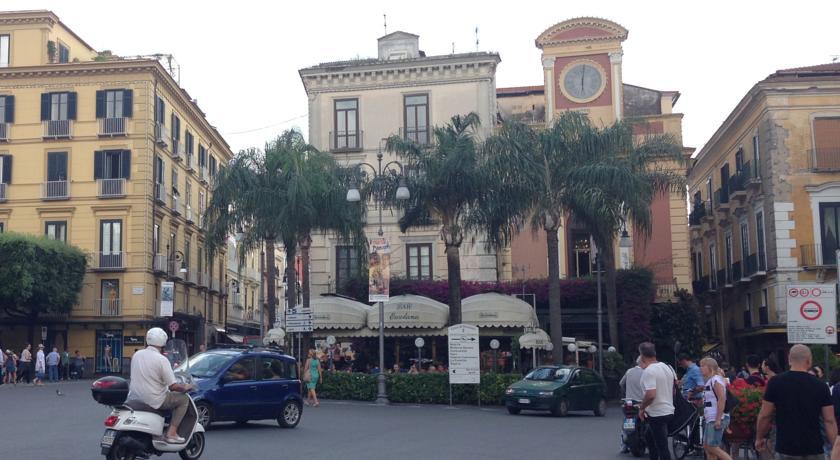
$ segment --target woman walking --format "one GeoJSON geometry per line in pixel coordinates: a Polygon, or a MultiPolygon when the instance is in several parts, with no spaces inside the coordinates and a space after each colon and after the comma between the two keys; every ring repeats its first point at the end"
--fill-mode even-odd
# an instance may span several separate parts
{"type": "Polygon", "coordinates": [[[7,349],[6,352],[7,357],[5,363],[5,384],[12,384],[16,386],[17,380],[17,356],[10,350],[12,349],[7,349]]]}
{"type": "Polygon", "coordinates": [[[722,437],[730,422],[729,414],[724,413],[727,392],[725,382],[719,374],[719,367],[715,359],[708,357],[700,360],[701,373],[706,380],[703,393],[705,426],[704,431],[704,449],[708,459],[731,460],[731,456],[721,448],[722,437]]]}
{"type": "Polygon", "coordinates": [[[317,358],[315,350],[310,349],[308,355],[308,359],[305,366],[303,377],[308,391],[306,404],[315,407],[319,406],[316,390],[317,384],[322,381],[322,368],[320,362],[317,358]]]}
{"type": "Polygon", "coordinates": [[[35,375],[36,377],[34,383],[37,386],[42,386],[44,385],[43,381],[45,376],[46,370],[45,356],[43,351],[44,347],[43,344],[39,344],[38,350],[36,354],[35,375]]]}
{"type": "Polygon", "coordinates": [[[25,380],[27,384],[32,383],[32,361],[31,344],[27,344],[25,348],[22,351],[18,364],[19,372],[20,376],[20,380],[25,380]]]}

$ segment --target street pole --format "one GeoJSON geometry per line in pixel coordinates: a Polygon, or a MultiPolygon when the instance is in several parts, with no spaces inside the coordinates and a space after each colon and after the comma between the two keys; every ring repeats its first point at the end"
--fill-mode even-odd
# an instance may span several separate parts
{"type": "Polygon", "coordinates": [[[384,302],[379,301],[379,373],[377,376],[377,393],[376,404],[384,405],[389,404],[387,396],[386,387],[385,369],[384,348],[384,302]]]}
{"type": "Polygon", "coordinates": [[[601,281],[601,259],[600,253],[596,255],[597,285],[597,305],[598,327],[598,364],[599,374],[603,377],[603,348],[602,344],[603,340],[603,313],[602,304],[601,281]]]}

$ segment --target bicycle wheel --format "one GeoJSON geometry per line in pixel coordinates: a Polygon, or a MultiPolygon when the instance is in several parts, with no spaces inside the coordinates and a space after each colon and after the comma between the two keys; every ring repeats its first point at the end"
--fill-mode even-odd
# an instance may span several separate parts
{"type": "Polygon", "coordinates": [[[676,460],[683,460],[688,454],[691,449],[691,447],[687,429],[684,429],[676,433],[672,436],[672,449],[674,456],[676,460]]]}

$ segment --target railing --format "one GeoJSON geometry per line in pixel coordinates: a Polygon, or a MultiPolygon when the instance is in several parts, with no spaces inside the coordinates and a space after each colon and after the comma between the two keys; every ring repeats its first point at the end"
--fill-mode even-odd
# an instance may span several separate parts
{"type": "Polygon", "coordinates": [[[760,249],[757,257],[757,261],[758,271],[761,272],[765,272],[767,268],[766,253],[761,247],[760,249]]]}
{"type": "Polygon", "coordinates": [[[835,250],[838,248],[834,245],[811,244],[809,245],[800,245],[800,265],[804,267],[833,266],[837,265],[837,260],[835,250]]]}
{"type": "Polygon", "coordinates": [[[731,269],[731,277],[728,284],[730,284],[733,282],[739,282],[742,278],[742,267],[740,261],[732,262],[731,269]]]}
{"type": "Polygon", "coordinates": [[[204,166],[199,166],[199,180],[205,183],[207,182],[209,178],[208,169],[206,165],[202,165],[204,166]]]}
{"type": "Polygon", "coordinates": [[[184,149],[184,145],[179,143],[174,139],[172,141],[171,156],[174,161],[180,161],[183,159],[184,149]]]}
{"type": "Polygon", "coordinates": [[[729,199],[729,195],[727,190],[718,188],[714,193],[714,204],[716,209],[724,205],[728,208],[729,199]]]}
{"type": "Polygon", "coordinates": [[[743,311],[743,325],[744,329],[748,329],[752,327],[752,311],[750,310],[747,310],[743,311]]]}
{"type": "Polygon", "coordinates": [[[182,213],[182,209],[180,206],[179,199],[178,195],[171,194],[173,195],[169,196],[171,197],[171,210],[174,214],[181,215],[182,213]]]}
{"type": "Polygon", "coordinates": [[[0,183],[0,202],[5,202],[7,199],[6,184],[4,183],[0,183]]]}
{"type": "Polygon", "coordinates": [[[124,259],[125,252],[111,251],[109,252],[100,252],[96,253],[96,268],[100,270],[120,270],[125,268],[124,259]]]}
{"type": "Polygon", "coordinates": [[[717,286],[720,287],[729,284],[729,275],[726,269],[721,269],[717,271],[717,286]]]}
{"type": "Polygon", "coordinates": [[[197,284],[198,278],[198,274],[195,270],[190,270],[188,266],[188,271],[186,275],[186,282],[193,285],[197,284]]]}
{"type": "Polygon", "coordinates": [[[127,118],[123,117],[117,118],[99,118],[99,136],[122,136],[127,134],[126,126],[127,124],[127,118]]]}
{"type": "Polygon", "coordinates": [[[9,141],[9,137],[10,125],[9,123],[0,123],[0,142],[5,142],[9,141]]]}
{"type": "Polygon", "coordinates": [[[185,155],[185,168],[186,168],[188,172],[190,172],[194,171],[194,156],[192,152],[186,152],[185,155]]]}
{"type": "Polygon", "coordinates": [[[260,280],[260,277],[258,269],[247,267],[245,270],[245,276],[246,276],[251,279],[256,280],[260,280]]]}
{"type": "Polygon", "coordinates": [[[335,152],[346,152],[359,151],[363,150],[364,142],[364,131],[358,130],[356,131],[344,131],[330,132],[329,135],[330,151],[335,152]]]}
{"type": "Polygon", "coordinates": [[[655,298],[657,302],[664,302],[675,299],[678,289],[678,285],[673,282],[661,282],[663,283],[655,282],[656,290],[656,296],[655,298]]]}
{"type": "Polygon", "coordinates": [[[822,149],[815,149],[809,150],[809,165],[810,169],[820,171],[833,171],[840,170],[840,148],[824,148],[822,149]]]}
{"type": "Polygon", "coordinates": [[[208,272],[200,272],[199,274],[198,281],[198,285],[202,287],[208,287],[209,281],[209,277],[208,272]]]}
{"type": "Polygon", "coordinates": [[[706,202],[695,202],[692,210],[689,216],[689,222],[691,226],[697,226],[701,225],[701,219],[707,215],[706,202]]]}
{"type": "Polygon", "coordinates": [[[184,214],[186,221],[190,223],[194,223],[193,213],[192,208],[188,203],[185,207],[185,212],[184,214]]]}
{"type": "Polygon", "coordinates": [[[761,325],[765,325],[769,324],[769,310],[767,306],[760,306],[758,312],[759,310],[759,324],[761,325]]]}
{"type": "Polygon", "coordinates": [[[220,283],[218,278],[211,278],[210,283],[209,289],[212,291],[218,292],[220,283]]]}
{"type": "Polygon", "coordinates": [[[730,197],[734,196],[741,192],[745,192],[745,186],[748,176],[746,171],[742,169],[728,179],[727,189],[730,197]]]}
{"type": "Polygon", "coordinates": [[[168,273],[169,264],[168,263],[168,256],[163,254],[155,254],[153,262],[153,271],[161,273],[168,273]]]}
{"type": "Polygon", "coordinates": [[[154,130],[155,134],[155,142],[162,147],[167,147],[168,131],[165,125],[156,121],[154,130]]]}
{"type": "Polygon", "coordinates": [[[121,197],[125,196],[125,188],[126,180],[122,178],[116,179],[97,179],[98,198],[108,198],[121,197]]]}
{"type": "Polygon", "coordinates": [[[70,138],[72,133],[72,120],[47,120],[43,122],[43,128],[44,132],[43,137],[50,139],[70,138]]]}
{"type": "Polygon", "coordinates": [[[50,181],[42,184],[42,199],[47,200],[58,200],[69,199],[69,181],[65,180],[61,180],[59,181],[50,181]]]}
{"type": "Polygon", "coordinates": [[[96,299],[94,308],[99,311],[99,316],[121,316],[122,313],[121,308],[121,299],[96,299]]]}
{"type": "Polygon", "coordinates": [[[745,263],[744,270],[744,277],[750,277],[758,272],[758,259],[757,254],[753,253],[748,256],[745,263]]]}
{"type": "Polygon", "coordinates": [[[743,170],[746,175],[746,184],[747,186],[760,184],[761,180],[759,168],[760,165],[757,163],[753,164],[750,160],[743,164],[743,170]]]}
{"type": "Polygon", "coordinates": [[[401,127],[399,130],[399,136],[404,139],[412,141],[417,144],[422,146],[426,146],[430,145],[431,141],[431,128],[427,127],[424,129],[418,129],[401,127]]]}
{"type": "Polygon", "coordinates": [[[701,294],[709,290],[709,276],[704,276],[699,279],[692,282],[693,293],[696,295],[701,294]]]}

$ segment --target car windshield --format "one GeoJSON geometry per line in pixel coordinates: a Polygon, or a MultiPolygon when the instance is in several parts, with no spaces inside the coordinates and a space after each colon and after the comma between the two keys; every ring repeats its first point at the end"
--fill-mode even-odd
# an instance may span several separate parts
{"type": "Polygon", "coordinates": [[[565,379],[569,373],[569,369],[561,368],[553,368],[547,367],[545,368],[539,368],[532,371],[524,377],[527,380],[544,380],[542,381],[560,380],[565,379]]]}
{"type": "MultiPolygon", "coordinates": [[[[189,360],[189,371],[192,376],[198,378],[206,378],[216,375],[224,366],[230,362],[233,356],[215,353],[201,353],[193,356],[189,360]]],[[[185,363],[174,370],[177,372],[186,372],[187,368],[185,363]]]]}

